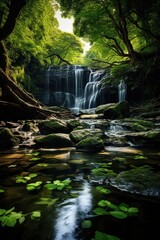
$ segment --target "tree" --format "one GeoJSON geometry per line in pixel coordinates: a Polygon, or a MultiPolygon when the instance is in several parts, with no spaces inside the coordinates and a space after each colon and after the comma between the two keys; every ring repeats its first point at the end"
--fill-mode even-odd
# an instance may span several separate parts
{"type": "Polygon", "coordinates": [[[136,1],[137,5],[133,1],[125,0],[82,0],[78,1],[72,0],[58,0],[62,8],[64,15],[73,14],[75,18],[74,27],[75,25],[75,32],[78,36],[87,38],[93,43],[98,43],[104,46],[109,49],[112,49],[113,53],[118,55],[129,60],[130,62],[135,63],[142,60],[147,57],[152,56],[155,52],[159,51],[159,34],[155,31],[158,31],[159,27],[158,15],[159,13],[159,1],[150,1],[150,6],[148,1],[140,0],[140,3],[136,1]],[[147,53],[149,46],[154,46],[155,51],[151,54],[147,53]]]}
{"type": "Polygon", "coordinates": [[[31,96],[26,92],[19,87],[9,76],[7,57],[7,53],[4,44],[4,40],[10,35],[13,30],[15,26],[20,13],[22,9],[26,4],[26,0],[13,0],[7,1],[4,0],[3,3],[5,7],[1,13],[3,12],[5,16],[1,19],[3,24],[0,30],[0,56],[2,60],[0,68],[0,86],[2,93],[0,104],[0,109],[1,119],[22,119],[29,118],[27,119],[34,118],[45,118],[48,116],[53,114],[53,112],[46,109],[42,104],[38,102],[31,96]],[[9,11],[6,14],[6,8],[9,11]]]}

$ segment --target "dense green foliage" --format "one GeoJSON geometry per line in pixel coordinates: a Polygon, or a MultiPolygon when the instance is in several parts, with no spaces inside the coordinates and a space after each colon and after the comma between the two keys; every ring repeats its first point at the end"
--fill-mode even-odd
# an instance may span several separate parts
{"type": "Polygon", "coordinates": [[[66,17],[69,14],[74,15],[75,19],[74,25],[76,34],[81,37],[84,37],[93,43],[92,48],[88,54],[88,58],[102,63],[107,62],[130,60],[132,62],[140,61],[148,54],[159,51],[159,43],[160,37],[158,33],[159,29],[159,17],[160,1],[146,1],[140,0],[140,1],[118,0],[83,0],[79,1],[73,0],[59,0],[59,2],[62,7],[63,12],[66,17]]]}
{"type": "Polygon", "coordinates": [[[75,35],[63,32],[58,29],[58,22],[55,16],[55,12],[58,6],[52,2],[54,1],[36,0],[37,1],[28,0],[26,6],[23,8],[14,30],[7,40],[7,47],[9,51],[9,55],[12,62],[12,66],[17,67],[17,66],[21,67],[21,71],[15,73],[20,75],[20,79],[22,77],[23,73],[22,69],[24,68],[30,71],[34,72],[33,66],[37,65],[36,66],[40,68],[45,67],[51,65],[56,65],[70,63],[82,63],[82,55],[83,53],[82,44],[78,38],[75,35]]]}

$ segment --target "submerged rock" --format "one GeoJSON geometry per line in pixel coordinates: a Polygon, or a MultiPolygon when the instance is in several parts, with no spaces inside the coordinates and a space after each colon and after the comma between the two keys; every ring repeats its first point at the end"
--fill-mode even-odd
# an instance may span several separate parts
{"type": "Polygon", "coordinates": [[[151,167],[147,165],[143,165],[145,166],[135,168],[127,171],[121,172],[121,173],[117,175],[117,177],[111,180],[111,185],[123,191],[125,191],[138,194],[149,196],[156,196],[160,197],[160,174],[159,172],[155,173],[151,167]]]}

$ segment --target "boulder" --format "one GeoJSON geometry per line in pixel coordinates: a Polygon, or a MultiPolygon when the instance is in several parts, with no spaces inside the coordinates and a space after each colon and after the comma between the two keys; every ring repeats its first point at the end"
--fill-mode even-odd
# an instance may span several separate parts
{"type": "Polygon", "coordinates": [[[103,150],[104,150],[104,145],[102,139],[101,139],[97,137],[87,137],[76,144],[76,149],[80,151],[93,152],[97,152],[103,150]]]}
{"type": "Polygon", "coordinates": [[[17,144],[19,143],[19,139],[9,130],[11,129],[5,128],[1,130],[0,131],[0,149],[7,149],[11,148],[17,144]]]}
{"type": "Polygon", "coordinates": [[[70,133],[70,137],[73,142],[76,143],[80,142],[80,141],[89,137],[92,138],[97,137],[101,138],[105,135],[104,134],[101,129],[95,128],[93,129],[86,129],[74,130],[70,133]]]}
{"type": "Polygon", "coordinates": [[[36,144],[36,147],[47,148],[58,148],[73,147],[73,144],[71,140],[70,139],[68,134],[62,134],[59,133],[55,134],[50,134],[46,136],[38,137],[37,136],[34,140],[36,144]]]}
{"type": "Polygon", "coordinates": [[[57,119],[53,119],[51,120],[45,120],[38,123],[38,126],[41,134],[45,135],[53,133],[69,133],[70,131],[65,121],[57,119]]]}

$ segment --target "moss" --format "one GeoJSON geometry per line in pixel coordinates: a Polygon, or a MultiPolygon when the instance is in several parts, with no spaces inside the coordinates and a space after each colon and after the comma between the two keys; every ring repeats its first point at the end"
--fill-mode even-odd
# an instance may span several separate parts
{"type": "Polygon", "coordinates": [[[50,134],[44,137],[39,137],[35,138],[36,145],[39,147],[53,147],[58,148],[69,147],[73,146],[73,144],[69,138],[67,134],[50,134]]]}
{"type": "Polygon", "coordinates": [[[94,137],[96,138],[92,137],[88,137],[88,138],[82,140],[78,143],[76,144],[76,148],[80,150],[81,148],[81,150],[92,151],[99,151],[104,149],[104,145],[102,140],[100,138],[94,137]]]}

